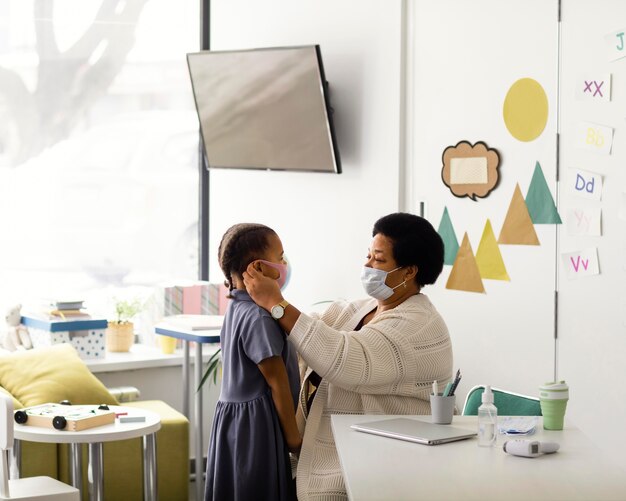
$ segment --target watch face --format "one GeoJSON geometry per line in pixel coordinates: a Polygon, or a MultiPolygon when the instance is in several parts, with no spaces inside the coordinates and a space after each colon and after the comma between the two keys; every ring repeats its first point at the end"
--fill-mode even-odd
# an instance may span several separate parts
{"type": "Polygon", "coordinates": [[[271,316],[276,319],[281,319],[284,313],[284,309],[283,307],[279,305],[275,305],[271,310],[271,316]]]}

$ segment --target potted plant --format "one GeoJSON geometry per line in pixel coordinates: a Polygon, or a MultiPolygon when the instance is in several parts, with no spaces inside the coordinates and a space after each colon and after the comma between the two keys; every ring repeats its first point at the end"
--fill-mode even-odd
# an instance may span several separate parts
{"type": "Polygon", "coordinates": [[[113,352],[128,352],[134,341],[134,325],[131,320],[136,315],[143,310],[143,305],[138,299],[128,300],[124,300],[114,299],[115,319],[108,322],[108,326],[106,332],[106,346],[108,351],[113,352]]]}
{"type": "Polygon", "coordinates": [[[196,391],[200,391],[207,379],[212,380],[213,385],[217,384],[217,380],[218,374],[221,369],[221,347],[211,356],[207,363],[207,366],[204,374],[196,391]]]}

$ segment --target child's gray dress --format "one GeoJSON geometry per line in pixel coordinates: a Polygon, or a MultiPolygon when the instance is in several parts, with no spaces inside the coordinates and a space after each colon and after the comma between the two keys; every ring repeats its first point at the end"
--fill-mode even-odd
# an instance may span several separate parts
{"type": "Polygon", "coordinates": [[[223,374],[220,399],[217,403],[208,452],[205,494],[205,500],[223,501],[228,500],[296,500],[295,490],[287,448],[269,387],[257,366],[262,360],[274,356],[281,356],[285,362],[295,409],[299,391],[299,376],[295,351],[287,341],[285,334],[269,313],[255,304],[245,290],[234,290],[221,331],[223,374]]]}

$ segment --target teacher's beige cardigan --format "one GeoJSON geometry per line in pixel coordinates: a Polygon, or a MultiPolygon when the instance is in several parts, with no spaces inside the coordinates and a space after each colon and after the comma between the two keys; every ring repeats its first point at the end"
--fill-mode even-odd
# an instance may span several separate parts
{"type": "Polygon", "coordinates": [[[308,367],[303,368],[303,383],[297,414],[298,427],[304,438],[297,468],[297,492],[299,500],[343,500],[347,497],[331,427],[330,416],[336,414],[430,414],[429,394],[434,380],[444,385],[452,378],[452,351],[447,326],[426,295],[416,294],[393,309],[378,315],[358,331],[354,330],[362,318],[378,305],[375,299],[333,303],[323,315],[300,315],[288,338],[308,367]],[[313,369],[323,378],[307,417],[306,411],[307,385],[306,379],[313,369]]]}

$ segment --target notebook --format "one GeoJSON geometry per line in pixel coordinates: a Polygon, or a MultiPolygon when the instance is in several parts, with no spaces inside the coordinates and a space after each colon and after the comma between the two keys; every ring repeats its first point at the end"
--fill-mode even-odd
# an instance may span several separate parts
{"type": "Polygon", "coordinates": [[[477,435],[477,432],[472,431],[447,425],[440,425],[407,418],[394,418],[392,419],[355,424],[351,425],[351,428],[358,431],[427,445],[435,445],[470,438],[477,435]]]}

